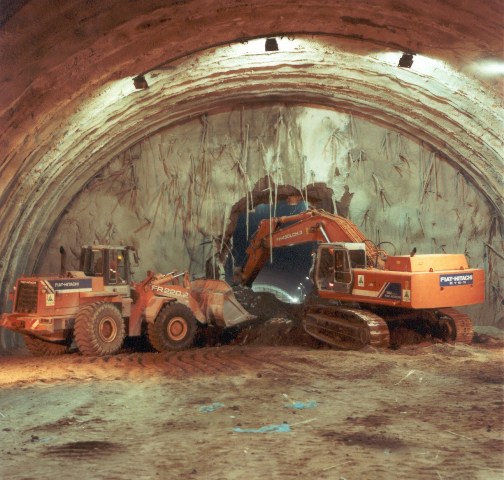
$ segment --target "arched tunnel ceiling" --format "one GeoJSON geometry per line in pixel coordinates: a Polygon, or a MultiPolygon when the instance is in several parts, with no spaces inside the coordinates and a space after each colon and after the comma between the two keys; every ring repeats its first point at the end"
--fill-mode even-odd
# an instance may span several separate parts
{"type": "Polygon", "coordinates": [[[476,9],[471,1],[369,2],[311,1],[274,2],[266,1],[196,1],[161,2],[157,1],[126,2],[118,1],[92,2],[65,1],[62,5],[47,1],[14,2],[0,30],[0,118],[0,143],[3,154],[0,165],[0,187],[2,235],[0,242],[3,286],[10,282],[13,272],[24,271],[38,238],[48,235],[69,202],[114,155],[165,126],[234,104],[275,101],[321,105],[350,113],[401,132],[438,151],[461,170],[481,190],[500,217],[503,211],[502,100],[502,75],[481,70],[489,60],[503,61],[502,3],[498,1],[479,2],[476,9]],[[269,35],[279,38],[279,52],[266,52],[257,49],[269,35]],[[412,69],[397,69],[397,62],[402,52],[416,53],[412,69]],[[131,78],[143,72],[150,86],[147,90],[134,90],[131,78]]]}

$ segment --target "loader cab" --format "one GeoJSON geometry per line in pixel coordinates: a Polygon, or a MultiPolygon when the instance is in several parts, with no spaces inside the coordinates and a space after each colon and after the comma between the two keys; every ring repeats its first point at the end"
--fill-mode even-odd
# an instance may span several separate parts
{"type": "Polygon", "coordinates": [[[131,280],[129,253],[130,248],[122,246],[112,246],[94,245],[92,246],[83,246],[81,250],[80,269],[86,276],[98,276],[103,277],[105,286],[116,286],[129,285],[131,280]]]}
{"type": "Polygon", "coordinates": [[[314,282],[318,290],[331,291],[346,293],[351,293],[353,282],[353,268],[366,268],[366,251],[364,243],[334,243],[332,244],[321,244],[318,248],[316,260],[314,282]]]}

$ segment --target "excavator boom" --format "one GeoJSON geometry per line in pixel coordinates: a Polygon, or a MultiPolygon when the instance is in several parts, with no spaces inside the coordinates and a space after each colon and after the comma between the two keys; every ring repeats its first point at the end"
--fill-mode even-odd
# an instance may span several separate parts
{"type": "Polygon", "coordinates": [[[311,242],[327,243],[338,242],[344,242],[365,243],[368,262],[370,267],[375,264],[377,256],[384,251],[378,249],[371,241],[367,240],[361,231],[349,220],[343,217],[329,213],[320,209],[311,209],[296,215],[290,216],[274,217],[262,220],[257,230],[246,249],[247,258],[242,268],[241,275],[241,283],[250,287],[269,257],[269,253],[271,248],[295,245],[311,242]]]}

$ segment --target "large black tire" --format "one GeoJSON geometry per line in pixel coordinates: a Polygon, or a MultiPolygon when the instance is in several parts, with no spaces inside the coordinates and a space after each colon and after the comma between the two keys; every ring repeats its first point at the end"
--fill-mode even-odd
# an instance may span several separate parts
{"type": "Polygon", "coordinates": [[[8,354],[16,353],[24,349],[23,335],[6,329],[7,328],[0,327],[0,355],[4,353],[10,353],[8,354]]]}
{"type": "Polygon", "coordinates": [[[175,303],[171,304],[167,304],[161,309],[154,323],[149,323],[147,333],[149,341],[153,348],[159,352],[168,351],[178,351],[186,349],[192,346],[194,341],[197,329],[197,322],[191,310],[183,304],[175,303]]]}
{"type": "Polygon", "coordinates": [[[56,343],[47,341],[37,338],[26,335],[24,335],[25,344],[27,348],[33,356],[52,356],[61,355],[69,352],[70,348],[69,344],[56,343]]]}
{"type": "Polygon", "coordinates": [[[74,336],[75,343],[79,351],[84,355],[102,356],[114,354],[122,347],[125,336],[125,324],[120,312],[117,307],[109,303],[96,303],[81,307],[75,319],[74,336]]]}

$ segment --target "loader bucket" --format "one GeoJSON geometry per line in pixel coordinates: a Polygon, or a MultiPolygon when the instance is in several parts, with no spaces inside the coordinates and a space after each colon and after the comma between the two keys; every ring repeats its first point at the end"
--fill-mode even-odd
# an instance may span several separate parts
{"type": "Polygon", "coordinates": [[[195,298],[199,305],[201,310],[207,319],[213,319],[218,326],[223,327],[231,327],[236,325],[254,320],[256,317],[248,312],[238,301],[235,296],[231,287],[225,281],[204,279],[205,280],[196,280],[191,282],[191,295],[195,298]]]}

